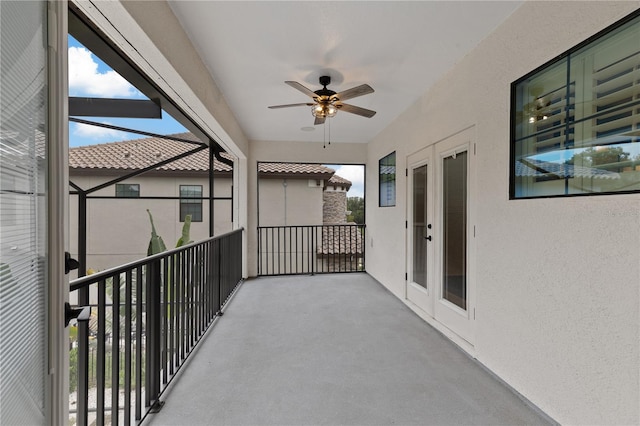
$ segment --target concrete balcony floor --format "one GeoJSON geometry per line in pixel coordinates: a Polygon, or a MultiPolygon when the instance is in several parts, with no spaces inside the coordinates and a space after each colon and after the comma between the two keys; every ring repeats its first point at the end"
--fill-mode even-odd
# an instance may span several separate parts
{"type": "Polygon", "coordinates": [[[148,425],[423,425],[472,424],[497,425],[548,424],[548,420],[539,414],[453,344],[428,325],[371,277],[363,273],[259,278],[244,283],[219,320],[162,397],[167,403],[159,413],[149,415],[148,425]]]}

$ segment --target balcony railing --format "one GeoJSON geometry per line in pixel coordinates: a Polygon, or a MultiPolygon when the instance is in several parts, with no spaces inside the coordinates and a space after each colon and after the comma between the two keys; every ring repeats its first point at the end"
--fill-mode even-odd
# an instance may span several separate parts
{"type": "Polygon", "coordinates": [[[216,317],[222,314],[221,309],[242,279],[242,229],[224,235],[165,252],[137,261],[78,279],[71,283],[72,296],[76,295],[78,305],[93,306],[90,321],[78,323],[77,343],[72,344],[70,356],[70,423],[82,425],[93,424],[128,424],[140,422],[148,412],[161,408],[160,396],[216,317]]]}
{"type": "Polygon", "coordinates": [[[282,226],[258,227],[258,274],[264,276],[273,275],[315,274],[324,273],[353,272],[363,272],[365,268],[365,225],[345,224],[338,225],[282,226]]]}

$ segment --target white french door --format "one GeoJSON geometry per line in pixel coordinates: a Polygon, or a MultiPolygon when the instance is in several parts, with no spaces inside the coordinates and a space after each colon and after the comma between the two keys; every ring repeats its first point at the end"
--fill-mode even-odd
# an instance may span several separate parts
{"type": "Polygon", "coordinates": [[[473,224],[473,189],[471,177],[473,173],[472,131],[466,131],[453,136],[413,154],[408,157],[407,231],[407,275],[406,298],[433,319],[472,345],[475,298],[475,291],[473,275],[473,224]]]}
{"type": "Polygon", "coordinates": [[[68,371],[65,355],[66,344],[63,316],[63,308],[67,286],[64,280],[64,212],[61,208],[65,198],[66,137],[64,116],[66,96],[59,88],[67,86],[61,76],[64,69],[60,67],[67,52],[60,52],[60,43],[66,46],[57,31],[63,31],[67,4],[63,2],[31,1],[0,1],[0,37],[2,44],[0,59],[0,406],[0,424],[60,424],[67,421],[65,411],[68,389],[65,383],[68,371]]]}
{"type": "Polygon", "coordinates": [[[433,165],[431,159],[431,148],[420,151],[408,158],[408,200],[409,204],[407,212],[408,256],[406,298],[433,317],[434,283],[433,228],[434,205],[433,198],[433,165]]]}

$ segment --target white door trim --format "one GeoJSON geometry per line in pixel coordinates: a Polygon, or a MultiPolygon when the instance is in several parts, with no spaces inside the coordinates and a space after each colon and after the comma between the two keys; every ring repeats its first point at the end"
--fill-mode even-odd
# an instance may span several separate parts
{"type": "Polygon", "coordinates": [[[64,326],[64,303],[69,300],[68,281],[64,273],[64,254],[68,244],[67,220],[68,196],[68,105],[67,38],[68,2],[64,1],[48,1],[48,50],[47,54],[48,80],[48,114],[47,147],[48,170],[47,183],[47,224],[48,312],[47,320],[48,352],[47,368],[48,374],[47,387],[45,391],[45,409],[48,424],[67,424],[69,420],[68,409],[69,370],[68,331],[64,326]]]}

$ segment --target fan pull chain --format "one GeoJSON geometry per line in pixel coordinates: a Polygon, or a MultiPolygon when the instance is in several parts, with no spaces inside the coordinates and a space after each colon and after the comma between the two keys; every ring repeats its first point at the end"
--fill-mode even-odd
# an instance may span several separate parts
{"type": "Polygon", "coordinates": [[[324,131],[323,140],[323,148],[326,148],[326,146],[331,144],[330,137],[330,130],[331,132],[330,126],[330,118],[327,118],[324,123],[323,126],[323,133],[324,131]],[[329,132],[328,130],[329,135],[328,144],[327,141],[327,123],[329,123],[328,125],[329,127],[329,132]]]}
{"type": "Polygon", "coordinates": [[[326,119],[325,122],[323,124],[323,149],[326,149],[326,119]]]}

